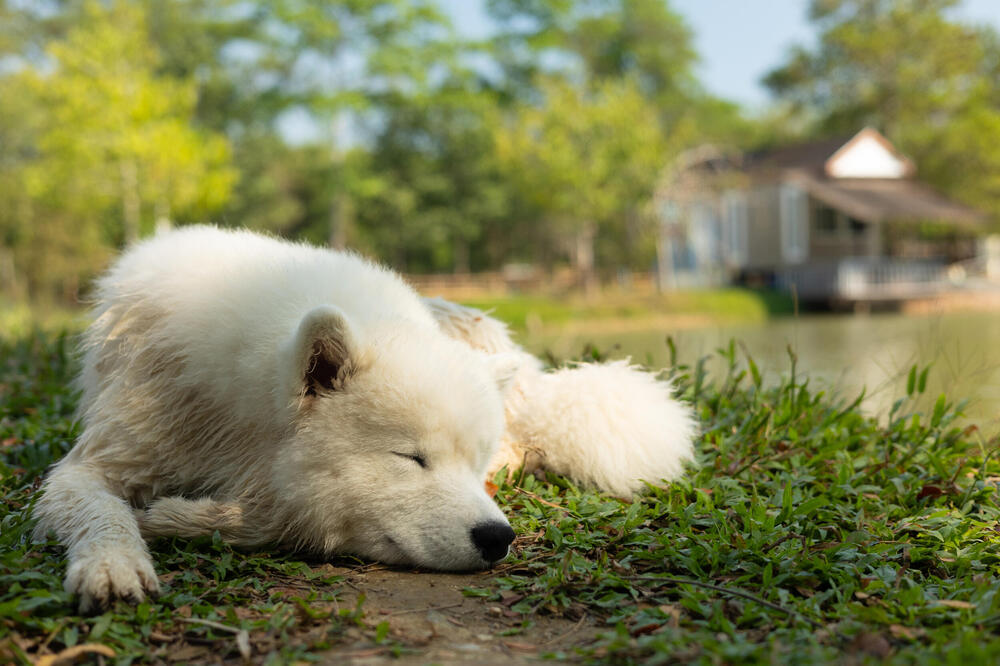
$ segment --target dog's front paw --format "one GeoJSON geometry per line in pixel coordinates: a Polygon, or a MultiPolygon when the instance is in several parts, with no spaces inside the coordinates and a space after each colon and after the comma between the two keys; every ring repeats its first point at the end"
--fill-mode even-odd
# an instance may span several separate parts
{"type": "Polygon", "coordinates": [[[155,595],[159,592],[158,580],[149,556],[143,551],[120,549],[104,549],[72,559],[67,572],[64,588],[71,593],[78,594],[80,598],[80,611],[85,614],[105,609],[118,598],[133,604],[141,602],[146,594],[155,595]]]}

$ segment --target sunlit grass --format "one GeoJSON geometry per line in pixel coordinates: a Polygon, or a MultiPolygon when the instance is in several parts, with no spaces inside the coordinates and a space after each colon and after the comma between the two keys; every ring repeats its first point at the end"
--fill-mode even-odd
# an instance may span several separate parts
{"type": "Polygon", "coordinates": [[[86,312],[84,308],[72,308],[61,305],[30,304],[26,302],[11,302],[0,299],[0,338],[11,340],[23,338],[37,331],[55,332],[67,330],[78,331],[86,326],[86,312]]]}
{"type": "MultiPolygon", "coordinates": [[[[732,347],[719,351],[727,372],[711,381],[703,363],[674,365],[674,378],[684,399],[693,403],[702,425],[697,467],[684,480],[631,501],[591,492],[558,477],[517,476],[511,484],[500,479],[499,499],[519,535],[511,558],[499,567],[496,578],[466,593],[504,604],[528,625],[545,615],[598,624],[604,634],[556,657],[573,657],[596,663],[790,663],[857,662],[928,663],[946,654],[948,663],[994,663],[1000,656],[1000,538],[998,534],[1000,470],[995,441],[985,441],[971,428],[958,427],[952,397],[939,396],[928,414],[913,413],[913,402],[927,390],[927,372],[914,369],[891,412],[876,418],[861,413],[857,404],[814,392],[791,358],[777,382],[764,381],[761,370],[732,347]]],[[[321,564],[274,552],[240,553],[215,540],[159,540],[152,549],[166,593],[135,608],[122,604],[97,617],[80,617],[62,587],[63,556],[56,544],[31,545],[26,512],[46,467],[68,450],[79,431],[71,419],[76,397],[68,386],[74,363],[68,338],[40,336],[0,344],[0,660],[24,663],[82,642],[108,646],[123,661],[240,659],[235,633],[245,632],[255,659],[274,663],[319,658],[350,631],[375,645],[387,639],[378,618],[364,618],[364,606],[337,604],[344,583],[321,564]]]]}
{"type": "Polygon", "coordinates": [[[735,288],[704,290],[683,290],[648,294],[626,291],[610,291],[588,298],[578,294],[570,294],[563,297],[535,294],[516,294],[465,300],[464,304],[488,311],[517,330],[542,327],[555,328],[572,322],[582,325],[597,322],[643,323],[673,318],[702,317],[708,321],[760,322],[776,314],[786,314],[792,311],[791,300],[780,294],[735,288]]]}

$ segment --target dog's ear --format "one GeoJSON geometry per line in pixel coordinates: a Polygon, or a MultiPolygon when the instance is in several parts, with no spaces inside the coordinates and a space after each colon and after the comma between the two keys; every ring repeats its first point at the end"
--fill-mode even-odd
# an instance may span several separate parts
{"type": "Polygon", "coordinates": [[[487,357],[487,361],[498,388],[502,394],[505,394],[512,384],[515,376],[524,364],[518,353],[500,353],[498,354],[491,354],[487,357]]]}
{"type": "Polygon", "coordinates": [[[300,322],[293,345],[296,356],[294,366],[299,387],[296,392],[304,391],[305,395],[315,395],[319,393],[343,390],[345,381],[351,372],[353,358],[356,351],[355,339],[349,322],[343,312],[332,306],[322,306],[307,313],[300,322]]]}

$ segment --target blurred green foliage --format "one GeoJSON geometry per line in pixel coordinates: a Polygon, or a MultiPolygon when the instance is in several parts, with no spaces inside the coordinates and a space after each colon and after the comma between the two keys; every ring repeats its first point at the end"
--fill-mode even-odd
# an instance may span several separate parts
{"type": "Polygon", "coordinates": [[[818,45],[810,49],[799,47],[791,53],[786,63],[769,73],[764,82],[786,106],[785,111],[805,121],[804,131],[817,135],[851,135],[863,126],[875,126],[916,163],[921,178],[954,197],[990,213],[995,218],[1000,216],[1000,71],[1000,37],[993,28],[963,24],[950,19],[948,11],[960,4],[959,0],[811,0],[810,16],[819,31],[818,45]]]}
{"type": "Polygon", "coordinates": [[[719,289],[688,290],[678,289],[658,294],[608,291],[597,297],[572,296],[559,298],[542,294],[519,294],[463,300],[463,304],[485,311],[507,324],[517,333],[523,333],[533,325],[559,327],[572,322],[590,325],[609,320],[623,323],[629,321],[648,323],[651,328],[657,325],[657,317],[694,315],[708,318],[712,321],[731,321],[746,322],[763,321],[774,315],[785,315],[793,313],[794,303],[787,293],[739,288],[721,288],[719,289]]]}
{"type": "Polygon", "coordinates": [[[461,36],[435,0],[354,0],[327,4],[300,0],[53,0],[42,3],[0,0],[0,292],[9,297],[73,301],[122,244],[164,226],[209,221],[358,249],[407,272],[476,271],[524,261],[543,266],[574,264],[587,275],[651,266],[655,251],[651,196],[659,177],[680,151],[706,142],[748,149],[771,142],[853,131],[866,123],[880,128],[921,166],[923,177],[959,199],[998,213],[1000,178],[1000,101],[994,84],[1000,71],[1000,41],[995,32],[952,21],[947,0],[815,0],[812,13],[822,36],[816,48],[798,50],[767,79],[780,104],[765,115],[748,119],[736,105],[708,94],[697,80],[693,34],[665,0],[487,0],[493,34],[476,40],[461,36]]]}

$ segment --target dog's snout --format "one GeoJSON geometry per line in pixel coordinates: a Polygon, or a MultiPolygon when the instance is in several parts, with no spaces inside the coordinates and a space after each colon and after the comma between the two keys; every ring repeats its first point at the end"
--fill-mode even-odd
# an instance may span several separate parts
{"type": "Polygon", "coordinates": [[[498,521],[478,524],[471,529],[471,539],[486,561],[493,562],[503,559],[507,554],[509,546],[515,538],[515,533],[507,523],[498,521]]]}

